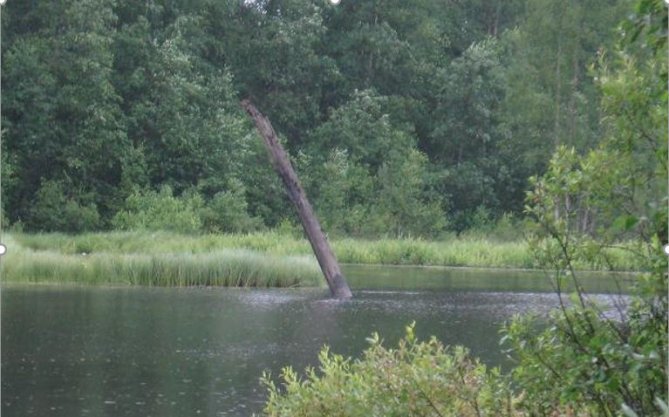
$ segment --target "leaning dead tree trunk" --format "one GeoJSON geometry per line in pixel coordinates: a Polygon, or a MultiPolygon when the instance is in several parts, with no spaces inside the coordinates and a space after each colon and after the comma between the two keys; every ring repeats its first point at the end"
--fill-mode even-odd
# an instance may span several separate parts
{"type": "Polygon", "coordinates": [[[258,111],[254,105],[248,100],[244,100],[240,103],[254,121],[268,151],[273,167],[281,178],[291,200],[296,208],[303,227],[333,296],[341,299],[350,298],[352,294],[338,264],[335,256],[323,232],[296,174],[293,169],[287,154],[279,142],[276,134],[268,118],[258,111]]]}

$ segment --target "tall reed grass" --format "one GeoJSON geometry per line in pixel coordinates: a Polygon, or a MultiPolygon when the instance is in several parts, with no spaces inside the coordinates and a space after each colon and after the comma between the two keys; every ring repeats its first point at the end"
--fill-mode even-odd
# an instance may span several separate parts
{"type": "MultiPolygon", "coordinates": [[[[63,246],[64,252],[42,246],[40,251],[23,247],[11,237],[6,241],[10,249],[0,264],[2,281],[37,283],[71,282],[82,284],[124,284],[154,286],[211,286],[268,287],[322,286],[324,282],[313,256],[278,256],[241,249],[223,249],[202,253],[141,253],[97,252],[65,253],[70,250],[68,246],[63,246]]],[[[67,244],[60,235],[54,241],[67,244]]]]}
{"type": "MultiPolygon", "coordinates": [[[[12,236],[21,246],[37,251],[54,251],[67,255],[86,254],[90,256],[100,253],[113,254],[140,254],[145,255],[186,254],[195,255],[237,249],[278,257],[312,255],[308,241],[275,232],[245,234],[203,235],[184,235],[167,232],[109,232],[84,234],[73,236],[58,234],[16,234],[12,236]]],[[[538,267],[527,242],[522,240],[505,242],[493,241],[478,237],[448,239],[443,241],[427,241],[413,238],[368,240],[352,239],[333,239],[332,245],[339,261],[343,263],[434,266],[455,266],[532,269],[538,267]]],[[[613,269],[623,271],[639,270],[640,266],[624,250],[610,249],[610,257],[613,269]]],[[[582,263],[577,266],[582,269],[605,269],[602,265],[582,263]]]]}

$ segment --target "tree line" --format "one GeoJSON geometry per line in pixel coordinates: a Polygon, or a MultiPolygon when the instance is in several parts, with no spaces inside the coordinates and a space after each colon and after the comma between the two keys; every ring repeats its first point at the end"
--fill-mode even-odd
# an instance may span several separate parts
{"type": "Polygon", "coordinates": [[[567,146],[582,154],[602,143],[605,131],[602,122],[606,104],[596,77],[602,56],[615,47],[616,34],[631,6],[623,0],[590,0],[559,2],[551,0],[392,0],[344,1],[336,7],[323,0],[148,0],[140,3],[111,0],[64,0],[53,2],[14,0],[5,6],[2,17],[3,147],[2,151],[3,213],[8,222],[28,231],[81,231],[133,228],[165,228],[182,231],[239,232],[295,223],[289,202],[239,101],[249,97],[273,122],[325,227],[330,233],[354,236],[436,236],[447,231],[459,232],[522,213],[529,177],[544,175],[555,150],[567,146]]]}

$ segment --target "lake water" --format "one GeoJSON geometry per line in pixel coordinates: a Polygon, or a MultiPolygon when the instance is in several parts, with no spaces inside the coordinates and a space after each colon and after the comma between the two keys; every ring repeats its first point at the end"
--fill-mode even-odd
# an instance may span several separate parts
{"type": "MultiPolygon", "coordinates": [[[[357,357],[366,346],[365,338],[377,330],[390,346],[402,336],[404,326],[414,320],[419,338],[435,335],[446,344],[463,344],[489,365],[506,365],[498,344],[500,324],[516,313],[535,312],[543,315],[558,304],[549,282],[537,273],[433,268],[398,268],[347,266],[345,272],[353,289],[355,299],[344,302],[329,300],[324,289],[140,288],[135,287],[105,288],[62,286],[25,286],[5,285],[2,289],[2,417],[45,416],[129,416],[133,417],[246,416],[261,410],[266,391],[258,383],[264,369],[276,375],[286,364],[300,370],[315,363],[319,349],[326,343],[334,352],[357,357]]],[[[620,286],[604,276],[585,279],[586,286],[594,293],[615,293],[626,287],[624,279],[618,279],[620,286]]],[[[614,295],[598,295],[602,302],[611,303],[621,298],[614,295]]]]}

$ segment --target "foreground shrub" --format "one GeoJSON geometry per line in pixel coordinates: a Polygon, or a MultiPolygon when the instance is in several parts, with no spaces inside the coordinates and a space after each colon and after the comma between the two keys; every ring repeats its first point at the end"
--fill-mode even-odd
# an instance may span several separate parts
{"type": "Polygon", "coordinates": [[[602,416],[624,415],[629,416],[669,416],[667,405],[667,312],[666,277],[663,272],[642,277],[637,289],[638,293],[626,311],[621,310],[612,317],[590,302],[582,303],[575,295],[572,307],[563,307],[549,317],[548,327],[537,329],[537,321],[529,317],[518,317],[505,327],[503,341],[510,346],[510,354],[517,362],[511,373],[516,387],[524,392],[522,407],[532,415],[547,416],[556,408],[579,410],[587,415],[602,416]]]}
{"type": "Polygon", "coordinates": [[[668,18],[666,5],[656,0],[639,0],[628,21],[623,23],[620,42],[612,52],[601,54],[595,68],[597,84],[602,93],[602,138],[597,147],[584,154],[563,146],[557,148],[544,174],[530,179],[532,189],[527,193],[526,212],[533,221],[534,230],[530,245],[540,266],[553,272],[553,281],[559,294],[566,279],[571,281],[576,289],[572,308],[563,306],[551,319],[546,330],[536,331],[531,321],[517,320],[507,328],[507,338],[519,362],[513,373],[519,386],[527,392],[527,406],[533,415],[548,415],[557,404],[600,416],[669,416],[667,404],[667,326],[668,306],[667,257],[662,248],[667,241],[667,125],[666,121],[667,49],[666,23],[668,18]],[[612,317],[588,300],[579,284],[576,265],[582,261],[607,266],[625,251],[648,274],[639,281],[636,295],[627,309],[612,317]]]}
{"type": "Polygon", "coordinates": [[[368,416],[516,416],[523,415],[515,410],[515,400],[509,387],[496,369],[488,370],[463,347],[447,348],[434,338],[422,342],[417,340],[412,325],[407,327],[406,335],[399,343],[396,349],[385,348],[376,333],[369,340],[371,345],[364,353],[363,359],[354,361],[332,353],[325,347],[319,354],[320,370],[307,369],[305,379],[300,378],[292,368],[285,368],[282,373],[283,388],[278,388],[266,373],[261,380],[269,390],[269,397],[263,415],[275,417],[285,416],[296,417],[319,416],[339,417],[368,416]]]}
{"type": "Polygon", "coordinates": [[[371,345],[358,361],[330,353],[326,346],[319,354],[320,369],[307,368],[305,377],[300,377],[291,367],[283,368],[280,387],[266,374],[260,379],[270,392],[263,414],[270,417],[457,416],[534,416],[557,417],[624,416],[631,417],[646,416],[667,417],[667,355],[666,299],[647,298],[650,282],[646,280],[646,290],[634,300],[626,317],[617,324],[606,318],[595,307],[578,304],[557,311],[550,317],[548,327],[538,326],[539,322],[531,317],[519,317],[505,327],[503,342],[511,345],[510,354],[518,362],[508,375],[501,375],[498,368],[489,370],[462,347],[446,347],[434,338],[421,342],[416,339],[411,325],[396,349],[385,348],[376,333],[368,340],[371,345]]]}

